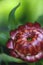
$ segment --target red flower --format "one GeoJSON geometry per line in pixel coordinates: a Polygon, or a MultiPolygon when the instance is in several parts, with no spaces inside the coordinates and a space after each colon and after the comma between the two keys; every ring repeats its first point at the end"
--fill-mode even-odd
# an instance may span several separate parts
{"type": "Polygon", "coordinates": [[[23,59],[23,60],[31,62],[35,62],[41,59],[42,57],[43,59],[43,30],[40,25],[39,23],[35,22],[34,24],[32,23],[28,23],[24,25],[19,26],[18,29],[14,30],[13,29],[10,33],[10,38],[7,43],[6,45],[10,52],[10,55],[14,57],[23,59]]]}

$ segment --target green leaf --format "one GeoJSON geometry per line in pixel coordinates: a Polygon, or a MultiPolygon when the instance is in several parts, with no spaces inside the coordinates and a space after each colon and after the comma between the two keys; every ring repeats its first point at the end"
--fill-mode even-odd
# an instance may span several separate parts
{"type": "Polygon", "coordinates": [[[9,62],[14,62],[21,63],[25,61],[20,60],[20,59],[9,56],[3,53],[4,54],[0,54],[0,61],[9,62]]]}
{"type": "Polygon", "coordinates": [[[9,14],[9,19],[7,20],[12,21],[14,21],[15,20],[14,15],[14,14],[16,10],[20,5],[20,3],[15,7],[13,8],[9,14]]]}
{"type": "Polygon", "coordinates": [[[39,61],[34,64],[36,65],[43,65],[43,59],[39,60],[39,61]]]}
{"type": "Polygon", "coordinates": [[[1,45],[5,45],[6,43],[6,42],[10,36],[9,35],[9,30],[8,25],[2,24],[0,26],[0,43],[1,45]]]}
{"type": "Polygon", "coordinates": [[[27,65],[43,65],[43,59],[40,60],[36,62],[30,63],[32,62],[28,62],[27,65]]]}
{"type": "Polygon", "coordinates": [[[43,15],[41,15],[37,20],[37,22],[39,22],[43,28],[43,15]]]}
{"type": "Polygon", "coordinates": [[[6,43],[10,36],[9,37],[9,32],[0,32],[0,45],[6,45],[6,43]]]}
{"type": "Polygon", "coordinates": [[[9,22],[8,28],[11,29],[9,30],[17,28],[17,26],[21,23],[18,21],[19,22],[15,21],[15,13],[16,9],[20,6],[20,2],[16,7],[13,8],[9,14],[8,20],[9,22]]]}
{"type": "Polygon", "coordinates": [[[35,65],[35,61],[34,63],[27,63],[27,65],[35,65]]]}

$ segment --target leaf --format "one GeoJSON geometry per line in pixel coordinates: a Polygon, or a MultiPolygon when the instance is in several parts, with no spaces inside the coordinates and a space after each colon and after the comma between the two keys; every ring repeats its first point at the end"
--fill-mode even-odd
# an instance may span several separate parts
{"type": "Polygon", "coordinates": [[[43,15],[41,15],[37,20],[37,22],[39,22],[43,28],[43,15]]]}
{"type": "Polygon", "coordinates": [[[20,63],[25,62],[21,60],[13,57],[7,55],[3,53],[4,54],[0,54],[0,61],[9,62],[15,62],[20,63]]]}
{"type": "Polygon", "coordinates": [[[9,25],[8,26],[10,30],[13,29],[17,28],[17,24],[18,26],[20,22],[16,22],[15,19],[15,13],[16,9],[20,6],[20,2],[16,7],[13,8],[9,14],[8,21],[9,21],[9,25]]]}
{"type": "Polygon", "coordinates": [[[6,45],[6,43],[8,39],[10,36],[9,37],[9,32],[0,32],[0,44],[2,45],[6,45]]]}
{"type": "Polygon", "coordinates": [[[39,61],[34,64],[36,65],[43,65],[42,62],[43,64],[43,59],[39,60],[39,61]]]}
{"type": "Polygon", "coordinates": [[[1,45],[5,45],[6,43],[6,42],[10,36],[9,35],[9,30],[8,25],[6,25],[4,24],[6,23],[0,25],[0,43],[1,45]]]}
{"type": "Polygon", "coordinates": [[[30,62],[26,64],[29,65],[43,65],[43,59],[40,60],[36,62],[30,63],[30,62]]]}
{"type": "Polygon", "coordinates": [[[9,19],[7,20],[11,21],[15,20],[14,15],[14,14],[16,10],[20,5],[20,3],[15,7],[13,8],[9,14],[9,19]]]}

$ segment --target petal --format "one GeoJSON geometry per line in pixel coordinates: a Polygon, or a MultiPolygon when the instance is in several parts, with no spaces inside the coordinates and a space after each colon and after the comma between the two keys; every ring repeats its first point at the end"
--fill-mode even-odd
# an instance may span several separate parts
{"type": "Polygon", "coordinates": [[[43,52],[39,52],[35,57],[37,58],[35,59],[39,59],[38,60],[43,58],[43,52]]]}
{"type": "Polygon", "coordinates": [[[36,56],[26,56],[26,61],[31,62],[36,62],[37,61],[35,57],[36,56]]]}
{"type": "Polygon", "coordinates": [[[11,39],[15,40],[14,39],[16,34],[16,30],[12,30],[11,29],[10,34],[11,39]]]}
{"type": "Polygon", "coordinates": [[[17,58],[18,57],[19,57],[15,51],[10,51],[10,55],[17,58]]]}
{"type": "Polygon", "coordinates": [[[40,28],[42,26],[37,22],[35,22],[34,25],[34,27],[40,28]]]}
{"type": "Polygon", "coordinates": [[[13,40],[11,39],[9,39],[6,46],[7,46],[8,49],[14,49],[13,44],[13,40]]]}
{"type": "Polygon", "coordinates": [[[34,25],[32,24],[34,23],[30,22],[26,24],[27,26],[32,27],[34,25]]]}
{"type": "Polygon", "coordinates": [[[22,25],[18,27],[18,30],[21,30],[25,28],[25,27],[26,26],[22,25]]]}

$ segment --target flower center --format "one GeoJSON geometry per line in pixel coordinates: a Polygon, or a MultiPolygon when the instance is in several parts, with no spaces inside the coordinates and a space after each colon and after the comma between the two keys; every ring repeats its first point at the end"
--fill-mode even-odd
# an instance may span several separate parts
{"type": "Polygon", "coordinates": [[[28,41],[32,41],[32,38],[30,37],[27,38],[28,41]]]}

